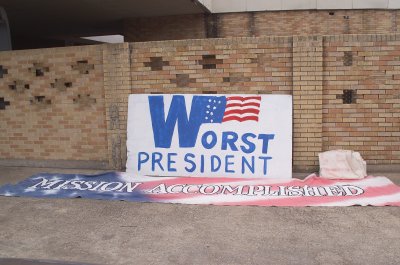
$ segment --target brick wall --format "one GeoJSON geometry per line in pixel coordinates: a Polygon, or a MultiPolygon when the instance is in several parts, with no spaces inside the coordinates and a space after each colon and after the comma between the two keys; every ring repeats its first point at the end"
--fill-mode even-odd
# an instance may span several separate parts
{"type": "Polygon", "coordinates": [[[128,19],[124,21],[124,31],[125,41],[131,42],[133,41],[138,42],[145,41],[168,40],[193,39],[206,38],[206,31],[204,22],[206,18],[203,14],[198,14],[196,15],[183,15],[177,16],[155,17],[128,19]]]}
{"type": "MultiPolygon", "coordinates": [[[[221,14],[215,15],[217,18],[217,36],[214,37],[244,37],[255,36],[255,18],[254,13],[229,13],[225,14],[221,14]]],[[[274,35],[268,35],[271,36],[286,36],[284,35],[276,34],[274,35]]],[[[268,36],[267,34],[264,35],[268,36]]]]}
{"type": "Polygon", "coordinates": [[[359,150],[369,164],[400,164],[400,35],[372,35],[358,36],[350,35],[348,36],[334,36],[325,38],[324,47],[324,73],[323,108],[323,149],[326,150],[339,148],[359,150]]]}
{"type": "Polygon", "coordinates": [[[318,153],[322,151],[322,92],[323,88],[322,84],[322,68],[323,60],[322,53],[323,49],[322,45],[323,39],[321,36],[302,37],[294,37],[293,48],[293,162],[294,170],[315,170],[318,166],[318,153]]]}
{"type": "Polygon", "coordinates": [[[62,160],[81,160],[104,161],[107,157],[106,132],[104,100],[102,57],[102,50],[100,46],[89,46],[85,47],[76,47],[5,52],[0,52],[0,159],[62,160]]]}
{"type": "MultiPolygon", "coordinates": [[[[395,47],[385,49],[383,41],[362,44],[364,36],[350,36],[332,37],[313,36],[309,37],[273,37],[195,40],[137,43],[130,44],[132,48],[131,61],[132,93],[247,93],[260,94],[269,93],[292,94],[294,102],[293,166],[295,170],[315,170],[318,166],[318,152],[340,148],[358,150],[371,164],[398,164],[400,156],[398,150],[400,145],[399,134],[399,89],[395,87],[398,78],[395,66],[399,57],[395,47]],[[345,58],[345,51],[359,48],[364,45],[372,58],[366,58],[367,63],[360,63],[361,69],[342,65],[350,60],[360,60],[355,57],[345,58]],[[338,98],[350,86],[357,91],[358,103],[348,105],[338,98]],[[379,62],[375,54],[382,54],[383,62],[379,62]],[[378,66],[367,67],[371,62],[375,61],[378,66]],[[361,78],[369,81],[358,81],[361,78]],[[353,45],[358,48],[348,48],[353,45]],[[381,78],[386,74],[388,78],[381,78]],[[353,128],[352,132],[346,129],[353,128]]],[[[374,35],[366,35],[365,39],[372,38],[381,40],[384,36],[374,35]]],[[[397,38],[397,35],[389,35],[384,38],[397,38]]]]}
{"type": "Polygon", "coordinates": [[[252,12],[234,13],[203,15],[184,15],[163,17],[159,17],[128,19],[124,21],[125,28],[124,30],[125,40],[131,42],[165,40],[241,37],[264,36],[320,35],[361,34],[366,34],[379,33],[379,34],[400,32],[400,10],[296,10],[298,11],[252,12]]]}
{"type": "Polygon", "coordinates": [[[266,37],[260,38],[214,39],[133,43],[131,56],[132,64],[131,72],[132,78],[132,93],[256,93],[271,93],[290,94],[292,89],[292,38],[266,37]]]}
{"type": "Polygon", "coordinates": [[[125,166],[127,151],[126,147],[127,131],[127,119],[128,97],[131,92],[132,82],[131,84],[130,64],[131,66],[130,55],[131,50],[128,43],[121,44],[103,45],[104,80],[104,84],[106,108],[107,136],[108,144],[108,160],[110,168],[120,169],[125,166]]]}
{"type": "Polygon", "coordinates": [[[211,37],[215,38],[265,36],[319,35],[362,34],[370,34],[377,33],[381,34],[398,32],[400,24],[400,10],[299,10],[297,11],[277,11],[232,13],[205,15],[192,15],[143,18],[126,20],[124,33],[126,41],[132,42],[143,41],[194,39],[211,37]]]}
{"type": "Polygon", "coordinates": [[[293,160],[294,170],[315,170],[318,166],[318,152],[341,148],[358,150],[370,165],[400,165],[400,34],[371,35],[307,36],[281,37],[252,37],[128,43],[93,46],[7,52],[0,52],[0,160],[12,159],[92,161],[103,161],[111,168],[122,169],[126,159],[126,144],[127,101],[129,93],[239,93],[264,94],[273,93],[293,95],[293,160]]]}
{"type": "Polygon", "coordinates": [[[270,35],[328,35],[351,34],[391,33],[398,32],[398,20],[399,10],[334,10],[330,11],[322,10],[306,10],[302,11],[261,12],[255,13],[255,36],[270,35]]]}

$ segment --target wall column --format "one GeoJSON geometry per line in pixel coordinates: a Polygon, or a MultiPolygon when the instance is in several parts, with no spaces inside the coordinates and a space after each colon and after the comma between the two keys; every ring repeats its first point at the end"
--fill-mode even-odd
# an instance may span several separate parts
{"type": "Polygon", "coordinates": [[[104,81],[104,85],[106,109],[108,152],[109,167],[118,170],[123,170],[125,167],[126,156],[127,122],[128,98],[131,90],[130,69],[130,51],[128,43],[123,43],[119,44],[108,44],[103,46],[104,81]]]}
{"type": "Polygon", "coordinates": [[[323,78],[323,42],[322,36],[295,36],[293,39],[293,115],[294,119],[293,138],[293,171],[309,171],[318,169],[318,153],[322,151],[322,100],[323,78]]]}

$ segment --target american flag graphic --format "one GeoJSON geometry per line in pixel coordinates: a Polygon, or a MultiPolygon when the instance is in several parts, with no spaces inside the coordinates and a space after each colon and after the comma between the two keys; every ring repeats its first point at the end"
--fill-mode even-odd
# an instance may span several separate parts
{"type": "Polygon", "coordinates": [[[204,97],[206,104],[205,113],[203,113],[203,123],[219,123],[231,121],[236,121],[240,122],[249,121],[258,121],[260,109],[261,101],[261,96],[231,96],[227,97],[223,96],[208,96],[204,97]]]}
{"type": "Polygon", "coordinates": [[[242,96],[233,96],[231,97],[227,97],[225,111],[222,122],[230,121],[235,120],[241,122],[251,120],[258,121],[258,117],[260,110],[261,96],[240,97],[242,96]]]}

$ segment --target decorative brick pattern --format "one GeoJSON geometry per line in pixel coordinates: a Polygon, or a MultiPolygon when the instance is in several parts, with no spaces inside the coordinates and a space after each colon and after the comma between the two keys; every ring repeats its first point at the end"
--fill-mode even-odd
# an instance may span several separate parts
{"type": "Polygon", "coordinates": [[[97,100],[94,98],[92,98],[90,94],[83,95],[79,94],[78,94],[76,98],[73,99],[73,102],[80,105],[84,107],[89,106],[96,103],[97,100]]]}
{"type": "Polygon", "coordinates": [[[72,82],[67,82],[65,78],[61,78],[59,79],[55,79],[53,84],[52,82],[50,87],[58,89],[60,91],[66,91],[68,87],[69,88],[72,87],[72,82]]]}
{"type": "Polygon", "coordinates": [[[0,63],[7,66],[8,72],[0,81],[0,98],[4,98],[6,103],[11,101],[11,106],[6,105],[5,110],[1,110],[0,127],[0,159],[58,160],[103,161],[107,160],[107,141],[105,117],[104,94],[102,58],[102,46],[84,46],[61,48],[0,52],[0,63]],[[72,102],[77,94],[89,94],[98,101],[89,107],[83,108],[72,102]],[[80,60],[87,60],[96,65],[89,73],[82,75],[70,67],[80,60]],[[58,89],[52,88],[51,83],[64,84],[72,81],[73,85],[61,93],[58,89]],[[36,68],[43,69],[43,75],[36,76],[36,68]],[[16,91],[23,91],[23,93],[16,93],[16,91]]]}
{"type": "Polygon", "coordinates": [[[72,69],[77,71],[81,74],[89,74],[90,71],[94,69],[94,65],[93,64],[89,64],[87,60],[80,60],[75,63],[77,64],[71,65],[72,69]]]}
{"type": "Polygon", "coordinates": [[[341,99],[343,100],[343,104],[352,104],[356,103],[357,96],[356,95],[356,90],[345,89],[344,91],[343,89],[343,94],[339,95],[336,96],[337,99],[341,99]]]}
{"type": "Polygon", "coordinates": [[[326,37],[324,41],[324,84],[323,107],[323,150],[342,149],[351,149],[359,151],[368,164],[400,164],[400,97],[400,80],[392,77],[400,74],[400,34],[391,35],[372,35],[332,36],[326,37]],[[346,99],[337,95],[349,90],[354,91],[356,100],[353,104],[343,104],[346,99]],[[352,66],[345,66],[337,61],[347,52],[351,52],[354,57],[352,66]]]}
{"type": "Polygon", "coordinates": [[[216,69],[218,64],[223,64],[223,60],[221,59],[216,59],[216,55],[212,54],[202,55],[202,60],[199,60],[198,63],[203,66],[201,67],[204,69],[216,69]]]}
{"type": "Polygon", "coordinates": [[[8,107],[10,104],[10,102],[5,100],[3,97],[0,97],[0,110],[5,110],[7,105],[8,107]]]}
{"type": "Polygon", "coordinates": [[[52,104],[51,103],[51,99],[47,99],[46,96],[34,96],[31,100],[30,98],[30,103],[34,105],[40,106],[44,106],[52,104]]]}
{"type": "Polygon", "coordinates": [[[250,82],[252,78],[244,76],[244,74],[242,73],[231,73],[230,72],[229,77],[225,77],[223,78],[223,82],[231,82],[229,83],[234,84],[244,82],[250,82]]]}
{"type": "Polygon", "coordinates": [[[2,77],[6,74],[8,74],[8,69],[4,68],[1,64],[0,67],[0,78],[4,78],[2,77]]]}
{"type": "Polygon", "coordinates": [[[19,93],[23,93],[24,92],[30,88],[30,85],[21,80],[16,80],[18,81],[15,81],[10,85],[9,86],[10,89],[15,91],[19,93]]]}
{"type": "Polygon", "coordinates": [[[171,83],[176,83],[178,87],[186,87],[190,85],[191,83],[195,83],[196,81],[196,79],[194,78],[190,78],[190,75],[188,74],[177,74],[175,79],[171,79],[171,83]]]}
{"type": "Polygon", "coordinates": [[[49,72],[49,67],[46,66],[40,63],[33,63],[33,67],[29,68],[29,72],[30,71],[34,74],[36,75],[34,76],[44,76],[45,71],[46,72],[49,72]]]}
{"type": "Polygon", "coordinates": [[[152,71],[159,71],[163,70],[164,65],[165,66],[169,66],[169,62],[167,61],[163,61],[163,58],[161,57],[150,57],[150,62],[144,62],[144,66],[146,67],[150,67],[152,71]]]}
{"type": "MultiPolygon", "coordinates": [[[[126,160],[126,131],[128,95],[132,93],[265,94],[293,94],[293,160],[294,170],[318,170],[318,152],[340,148],[360,151],[369,164],[387,165],[400,163],[400,34],[373,35],[306,36],[284,37],[251,37],[114,44],[95,46],[4,52],[0,53],[0,76],[0,128],[5,128],[0,135],[0,159],[47,159],[107,161],[111,168],[122,170],[126,160]],[[31,67],[37,62],[50,69],[38,78],[31,67]]],[[[336,10],[331,17],[348,15],[350,33],[356,27],[372,26],[373,20],[364,15],[361,25],[355,23],[354,14],[336,10]]],[[[259,24],[265,14],[257,12],[248,17],[253,25],[252,34],[263,34],[259,24]]],[[[386,23],[377,20],[377,28],[384,31],[386,23]]],[[[290,21],[301,26],[307,24],[299,19],[290,21]]],[[[271,24],[271,33],[279,26],[271,24]]],[[[281,16],[272,12],[268,16],[281,16]]],[[[219,34],[227,33],[219,28],[219,34]]],[[[361,14],[372,14],[367,10],[361,14]]]]}
{"type": "MultiPolygon", "coordinates": [[[[208,39],[138,43],[131,43],[131,49],[132,93],[200,93],[214,91],[218,93],[240,93],[245,94],[270,93],[291,94],[292,90],[292,37],[262,37],[257,38],[208,39]],[[144,65],[150,58],[155,56],[162,57],[164,61],[168,61],[170,66],[165,66],[159,71],[153,71],[144,65]],[[196,79],[196,83],[191,81],[189,86],[179,86],[170,81],[176,79],[178,75],[185,75],[191,79],[196,79]],[[262,68],[255,60],[263,53],[267,59],[262,64],[262,68]],[[214,65],[217,69],[203,69],[203,65],[214,65]]],[[[212,68],[208,66],[204,68],[212,68]]]]}

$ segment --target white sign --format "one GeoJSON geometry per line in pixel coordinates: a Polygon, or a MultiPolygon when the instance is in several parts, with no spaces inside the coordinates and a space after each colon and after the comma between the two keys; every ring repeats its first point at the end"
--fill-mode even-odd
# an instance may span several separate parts
{"type": "Polygon", "coordinates": [[[166,176],[238,177],[254,178],[258,177],[286,179],[291,178],[292,170],[292,97],[288,95],[158,95],[139,94],[141,95],[130,95],[128,109],[127,172],[139,175],[166,176]]]}

